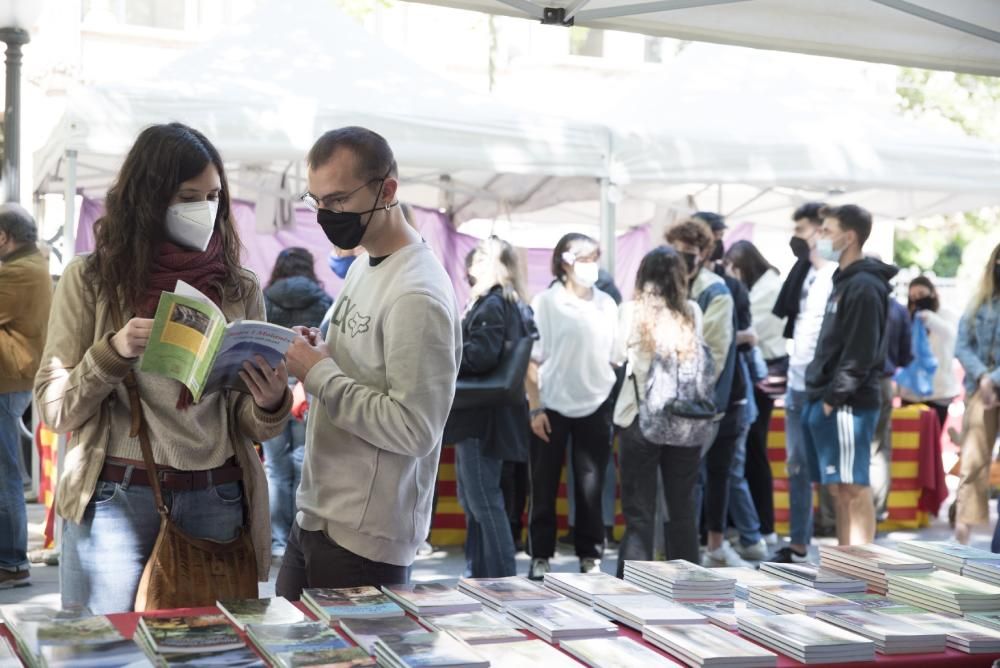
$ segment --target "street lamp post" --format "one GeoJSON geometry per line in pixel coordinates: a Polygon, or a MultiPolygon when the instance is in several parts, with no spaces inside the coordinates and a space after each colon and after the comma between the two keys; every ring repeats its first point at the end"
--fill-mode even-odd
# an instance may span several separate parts
{"type": "Polygon", "coordinates": [[[6,44],[6,84],[5,91],[3,176],[5,200],[9,202],[18,202],[20,198],[19,164],[20,158],[20,88],[22,53],[22,46],[31,41],[27,30],[17,27],[2,27],[0,31],[0,40],[6,44]]]}

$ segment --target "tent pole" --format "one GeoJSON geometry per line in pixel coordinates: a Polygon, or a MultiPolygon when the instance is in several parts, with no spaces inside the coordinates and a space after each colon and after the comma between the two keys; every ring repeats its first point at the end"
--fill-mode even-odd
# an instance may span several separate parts
{"type": "Polygon", "coordinates": [[[609,178],[605,177],[600,180],[601,214],[600,227],[601,265],[613,276],[615,271],[616,236],[616,224],[615,217],[616,211],[615,204],[612,200],[611,193],[612,185],[609,178]]]}
{"type": "Polygon", "coordinates": [[[64,245],[63,262],[64,269],[75,255],[75,230],[76,217],[75,200],[77,185],[77,150],[68,149],[65,154],[66,160],[66,173],[64,190],[65,216],[63,235],[64,245]]]}

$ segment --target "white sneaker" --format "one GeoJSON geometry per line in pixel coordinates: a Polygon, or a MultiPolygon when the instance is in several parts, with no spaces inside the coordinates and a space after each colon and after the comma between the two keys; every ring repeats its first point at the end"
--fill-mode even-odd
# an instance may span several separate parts
{"type": "Polygon", "coordinates": [[[745,560],[756,561],[764,561],[769,555],[769,549],[766,541],[762,538],[756,543],[749,546],[742,545],[738,540],[733,545],[734,550],[739,556],[745,560]]]}
{"type": "Polygon", "coordinates": [[[702,565],[706,567],[746,567],[750,565],[741,558],[729,543],[724,542],[721,546],[714,550],[706,550],[703,559],[702,565]]]}
{"type": "Polygon", "coordinates": [[[588,558],[584,558],[580,560],[580,573],[597,573],[601,572],[600,566],[602,562],[598,559],[588,558]]]}
{"type": "Polygon", "coordinates": [[[543,580],[546,573],[550,572],[549,559],[536,558],[532,560],[528,576],[528,580],[543,580]]]}
{"type": "Polygon", "coordinates": [[[773,532],[772,533],[764,535],[763,538],[765,542],[768,546],[773,548],[777,546],[780,542],[780,538],[777,533],[773,532]]]}
{"type": "Polygon", "coordinates": [[[427,541],[423,541],[417,550],[417,556],[429,556],[434,553],[434,549],[432,545],[427,541]]]}

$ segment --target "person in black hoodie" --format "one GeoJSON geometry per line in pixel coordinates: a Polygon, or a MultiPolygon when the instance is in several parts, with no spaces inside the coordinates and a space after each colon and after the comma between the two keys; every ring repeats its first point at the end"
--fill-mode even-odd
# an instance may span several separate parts
{"type": "MultiPolygon", "coordinates": [[[[264,294],[266,313],[269,322],[290,328],[295,326],[318,327],[332,302],[315,275],[313,256],[306,248],[291,247],[283,250],[279,254],[264,294]]],[[[284,433],[263,443],[265,471],[267,475],[272,533],[272,554],[277,557],[283,556],[295,513],[295,495],[301,475],[305,442],[305,423],[302,418],[289,419],[284,433]]],[[[289,376],[289,387],[294,387],[298,381],[289,376]]]]}
{"type": "Polygon", "coordinates": [[[871,232],[872,220],[870,213],[855,205],[825,208],[821,213],[823,224],[817,250],[826,260],[839,263],[814,357],[806,372],[807,402],[803,414],[806,448],[813,481],[828,486],[835,499],[838,544],[845,545],[870,543],[874,540],[876,524],[874,503],[869,482],[870,450],[881,402],[880,385],[887,352],[886,323],[891,280],[899,269],[863,255],[862,249],[871,232]]]}
{"type": "MultiPolygon", "coordinates": [[[[516,575],[514,542],[501,484],[504,462],[527,462],[529,447],[529,424],[527,397],[522,403],[514,406],[453,410],[445,427],[445,442],[455,442],[458,498],[466,516],[466,576],[491,579],[516,575]]],[[[466,259],[467,271],[471,287],[470,300],[462,321],[463,351],[458,377],[480,376],[493,371],[502,361],[506,341],[515,341],[525,336],[535,336],[531,309],[523,303],[521,283],[516,253],[510,244],[496,237],[489,237],[478,244],[466,259]]]]}

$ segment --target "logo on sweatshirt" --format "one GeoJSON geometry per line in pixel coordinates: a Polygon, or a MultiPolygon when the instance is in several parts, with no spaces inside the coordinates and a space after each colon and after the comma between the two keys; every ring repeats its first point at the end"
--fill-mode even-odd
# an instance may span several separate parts
{"type": "Polygon", "coordinates": [[[369,331],[371,318],[370,316],[361,315],[357,310],[357,304],[344,294],[337,301],[331,321],[333,325],[339,328],[342,334],[350,334],[352,338],[369,331]]]}

